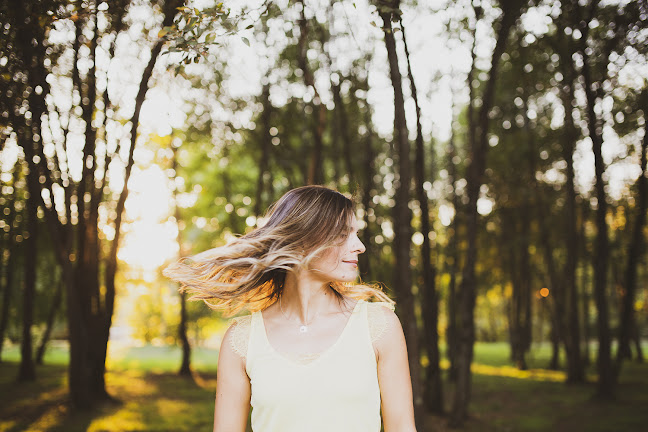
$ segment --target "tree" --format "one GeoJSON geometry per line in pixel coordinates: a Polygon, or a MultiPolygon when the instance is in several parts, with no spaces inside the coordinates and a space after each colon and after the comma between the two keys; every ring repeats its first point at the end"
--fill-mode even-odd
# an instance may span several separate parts
{"type": "MultiPolygon", "coordinates": [[[[65,9],[66,2],[50,1],[4,11],[8,19],[8,35],[15,43],[10,53],[12,65],[26,77],[27,92],[13,93],[27,96],[24,101],[11,101],[15,106],[28,105],[32,121],[23,122],[21,117],[10,116],[10,125],[23,149],[30,172],[38,174],[40,192],[31,194],[39,200],[63,275],[70,343],[69,385],[72,404],[79,408],[90,408],[94,401],[109,398],[104,381],[106,350],[114,304],[117,263],[116,257],[121,229],[122,214],[128,191],[127,187],[132,167],[140,112],[152,73],[163,43],[161,39],[152,46],[150,60],[142,75],[133,113],[128,123],[131,127],[128,154],[122,191],[115,203],[107,193],[108,170],[121,147],[111,148],[106,126],[110,112],[117,108],[112,104],[107,88],[98,86],[102,72],[94,60],[100,48],[112,59],[119,33],[127,29],[124,19],[129,3],[125,1],[111,2],[106,9],[94,4],[65,9]],[[47,78],[64,79],[54,73],[58,53],[70,49],[67,45],[51,45],[48,36],[53,19],[66,23],[75,31],[71,51],[73,59],[69,75],[80,113],[62,114],[56,98],[47,99],[52,92],[47,78]],[[103,204],[114,210],[114,235],[105,262],[100,259],[102,246],[98,227],[99,207],[103,204]],[[74,131],[82,130],[83,148],[80,163],[82,170],[80,178],[75,179],[70,168],[73,156],[68,147],[68,138],[73,134],[71,124],[75,124],[74,131]],[[79,61],[82,56],[92,60],[88,71],[81,71],[79,61]],[[101,14],[107,26],[101,29],[96,25],[101,14]],[[64,196],[63,206],[54,201],[55,196],[64,196]],[[57,130],[55,134],[45,134],[45,128],[57,130]],[[20,134],[29,134],[30,141],[22,140],[20,134]]],[[[163,24],[170,25],[180,1],[170,0],[163,4],[163,24]]],[[[13,106],[3,112],[13,114],[13,106]]]]}
{"type": "Polygon", "coordinates": [[[411,178],[410,169],[410,146],[405,115],[402,79],[398,64],[398,57],[392,25],[392,21],[397,22],[399,18],[399,0],[386,2],[377,2],[378,12],[383,22],[384,39],[388,57],[391,82],[394,92],[394,145],[397,158],[397,182],[393,214],[394,232],[394,245],[396,262],[394,269],[394,288],[398,301],[398,311],[404,323],[404,332],[407,342],[410,370],[417,424],[421,423],[422,407],[421,369],[419,355],[418,329],[414,312],[415,300],[411,288],[411,279],[410,254],[412,230],[411,225],[411,211],[409,207],[411,178]]]}
{"type": "MultiPolygon", "coordinates": [[[[458,295],[458,305],[459,319],[458,324],[457,383],[451,415],[451,425],[460,426],[466,418],[470,397],[471,375],[470,368],[473,357],[473,344],[475,339],[474,318],[474,310],[476,291],[475,265],[477,260],[477,242],[478,220],[477,203],[485,167],[488,144],[488,134],[489,112],[494,102],[496,83],[500,58],[505,49],[510,31],[521,12],[522,4],[519,0],[504,0],[499,2],[502,12],[497,30],[496,43],[492,54],[491,65],[479,112],[478,121],[470,132],[470,163],[467,169],[467,188],[468,203],[466,208],[467,240],[468,245],[458,295]]],[[[480,18],[481,12],[476,12],[476,17],[480,18]]],[[[471,99],[471,105],[475,102],[471,99]]]]}
{"type": "Polygon", "coordinates": [[[421,121],[421,114],[416,87],[411,66],[404,25],[401,17],[399,17],[400,28],[402,36],[412,97],[415,105],[417,132],[415,154],[415,167],[416,197],[419,203],[421,214],[421,232],[423,236],[421,247],[421,256],[422,290],[423,294],[422,298],[424,323],[425,347],[428,357],[428,364],[425,375],[426,383],[426,392],[425,397],[427,410],[434,413],[444,413],[438,332],[438,297],[435,281],[436,269],[431,260],[430,235],[431,229],[428,197],[424,187],[426,176],[425,170],[426,162],[423,135],[421,121]]]}
{"type": "MultiPolygon", "coordinates": [[[[620,326],[618,332],[618,346],[615,369],[618,378],[623,360],[629,357],[629,342],[633,328],[637,326],[634,311],[634,307],[636,295],[638,264],[644,252],[645,242],[643,233],[646,221],[646,214],[648,209],[648,90],[644,89],[640,97],[644,119],[644,135],[641,147],[640,162],[641,172],[636,182],[637,205],[630,243],[628,247],[627,260],[624,278],[624,290],[621,302],[622,306],[620,326]]],[[[637,343],[637,357],[642,358],[640,343],[637,343]]]]}

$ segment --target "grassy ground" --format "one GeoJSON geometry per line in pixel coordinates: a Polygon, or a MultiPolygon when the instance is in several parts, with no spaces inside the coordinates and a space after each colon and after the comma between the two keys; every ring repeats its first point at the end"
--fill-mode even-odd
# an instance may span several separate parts
{"type": "MultiPolygon", "coordinates": [[[[210,350],[194,350],[195,383],[175,376],[175,371],[179,364],[180,354],[177,349],[162,347],[111,349],[111,359],[106,379],[109,392],[119,399],[119,403],[107,404],[87,413],[71,413],[66,404],[66,354],[63,348],[50,350],[45,360],[46,365],[38,368],[38,379],[35,383],[16,384],[18,352],[16,348],[7,349],[3,355],[5,362],[0,364],[0,432],[115,432],[119,431],[176,432],[211,431],[217,352],[210,350]]],[[[561,382],[564,377],[562,373],[541,369],[548,363],[549,347],[534,348],[529,364],[532,369],[522,372],[508,365],[508,348],[506,344],[477,344],[470,419],[463,430],[471,431],[648,431],[648,365],[625,364],[615,402],[600,402],[591,398],[594,392],[594,377],[590,377],[592,383],[580,386],[567,386],[561,382]]],[[[424,432],[447,430],[445,417],[429,416],[424,432]]],[[[453,390],[450,386],[445,389],[446,406],[450,405],[453,390]]]]}

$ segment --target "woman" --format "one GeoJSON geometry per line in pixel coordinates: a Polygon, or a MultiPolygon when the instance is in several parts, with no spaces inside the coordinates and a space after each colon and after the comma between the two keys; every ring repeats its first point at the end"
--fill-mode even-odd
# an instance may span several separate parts
{"type": "Polygon", "coordinates": [[[289,191],[269,209],[266,225],[223,246],[195,256],[188,262],[179,262],[166,269],[164,274],[182,283],[184,289],[213,308],[222,308],[234,313],[245,307],[253,313],[236,319],[225,334],[219,354],[214,426],[214,432],[245,432],[250,405],[252,430],[258,432],[380,432],[382,411],[385,432],[415,432],[410,376],[404,335],[391,300],[380,290],[352,282],[357,279],[358,256],[366,250],[358,235],[358,225],[351,201],[340,193],[320,186],[306,186],[289,191]],[[366,302],[373,296],[381,302],[366,302]]]}

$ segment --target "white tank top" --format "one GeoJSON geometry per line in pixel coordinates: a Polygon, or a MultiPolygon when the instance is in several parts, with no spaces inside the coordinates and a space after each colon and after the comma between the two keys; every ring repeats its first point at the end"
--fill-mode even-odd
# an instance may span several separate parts
{"type": "Polygon", "coordinates": [[[232,341],[236,352],[245,357],[245,367],[251,383],[252,431],[257,432],[381,432],[380,406],[381,402],[376,360],[373,344],[382,334],[385,327],[384,308],[394,309],[391,304],[382,302],[369,303],[363,300],[359,300],[338,339],[332,346],[319,354],[298,360],[289,358],[276,351],[269,343],[260,311],[236,320],[232,341]]]}

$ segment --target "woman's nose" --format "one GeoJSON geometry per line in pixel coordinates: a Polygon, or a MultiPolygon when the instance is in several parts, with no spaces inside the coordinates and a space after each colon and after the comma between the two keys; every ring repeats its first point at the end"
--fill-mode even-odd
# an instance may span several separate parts
{"type": "Polygon", "coordinates": [[[358,238],[356,236],[356,243],[354,248],[354,252],[356,252],[360,254],[365,252],[366,250],[366,248],[362,241],[358,238]]]}

